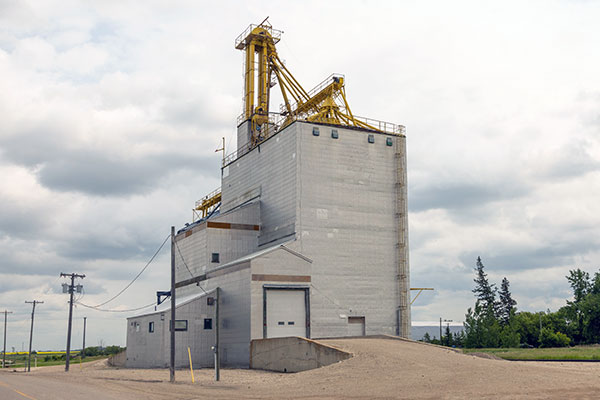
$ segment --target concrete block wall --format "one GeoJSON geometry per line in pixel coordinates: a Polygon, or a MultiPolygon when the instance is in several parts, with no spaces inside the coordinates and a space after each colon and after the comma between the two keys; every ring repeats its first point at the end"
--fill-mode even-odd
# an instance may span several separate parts
{"type": "Polygon", "coordinates": [[[283,249],[278,249],[274,251],[251,260],[251,271],[253,278],[251,282],[251,339],[263,339],[263,308],[264,294],[263,289],[264,285],[310,285],[310,282],[298,282],[298,279],[285,281],[285,276],[304,277],[311,277],[311,262],[288,252],[283,249]],[[275,281],[258,277],[272,276],[276,275],[279,279],[275,281]]]}
{"type": "Polygon", "coordinates": [[[227,166],[223,168],[222,189],[222,212],[226,212],[237,205],[242,201],[260,195],[260,205],[261,229],[258,241],[259,246],[271,244],[283,237],[293,235],[295,231],[296,211],[297,146],[295,132],[297,124],[293,124],[264,142],[259,146],[227,166]]]}
{"type": "Polygon", "coordinates": [[[396,166],[395,146],[387,146],[386,139],[397,141],[398,137],[382,134],[374,134],[375,143],[368,143],[369,132],[297,122],[299,164],[297,180],[303,184],[298,185],[297,231],[298,241],[295,245],[301,253],[313,259],[311,302],[312,337],[344,336],[348,334],[348,316],[365,316],[366,334],[396,333],[398,298],[397,263],[396,166]],[[334,140],[331,136],[332,128],[337,130],[339,138],[334,140]],[[313,136],[313,127],[318,127],[320,136],[313,136]]]}

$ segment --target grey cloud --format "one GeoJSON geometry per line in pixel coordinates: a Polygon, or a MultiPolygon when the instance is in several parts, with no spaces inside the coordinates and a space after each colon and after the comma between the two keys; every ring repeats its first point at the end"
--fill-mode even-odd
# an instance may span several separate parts
{"type": "Polygon", "coordinates": [[[551,160],[539,171],[539,175],[543,178],[551,180],[557,179],[562,180],[580,176],[590,172],[600,170],[600,160],[594,159],[586,149],[590,146],[586,143],[580,142],[567,147],[562,148],[553,155],[553,160],[551,160]]]}
{"type": "Polygon", "coordinates": [[[450,182],[435,185],[421,186],[414,187],[409,193],[409,211],[416,212],[432,209],[438,209],[461,210],[481,207],[495,201],[520,197],[526,194],[527,189],[521,185],[516,183],[507,184],[497,181],[493,184],[489,183],[450,182]]]}
{"type": "Polygon", "coordinates": [[[104,154],[91,152],[72,154],[67,158],[43,165],[38,172],[40,183],[48,188],[60,191],[75,191],[93,195],[108,196],[114,195],[118,196],[148,192],[157,187],[163,177],[176,170],[187,169],[198,171],[214,170],[217,166],[216,157],[199,157],[184,156],[177,154],[164,154],[135,159],[124,159],[112,158],[104,154]]]}
{"type": "Polygon", "coordinates": [[[586,254],[598,248],[599,244],[596,238],[582,237],[578,240],[553,242],[537,248],[521,249],[510,250],[506,248],[501,254],[495,255],[488,255],[481,252],[470,251],[460,254],[460,260],[466,265],[475,265],[476,256],[481,256],[485,266],[496,271],[509,271],[551,267],[558,265],[567,265],[572,264],[575,269],[576,265],[576,257],[586,254]]]}
{"type": "Polygon", "coordinates": [[[126,158],[94,149],[73,150],[61,148],[60,140],[47,138],[53,134],[49,132],[44,134],[28,134],[16,136],[4,142],[4,158],[21,165],[34,168],[41,184],[50,189],[61,191],[71,191],[100,196],[121,196],[149,192],[160,184],[161,179],[178,170],[209,171],[214,171],[219,169],[218,156],[214,155],[206,156],[200,153],[196,156],[170,152],[142,157],[126,158]]]}

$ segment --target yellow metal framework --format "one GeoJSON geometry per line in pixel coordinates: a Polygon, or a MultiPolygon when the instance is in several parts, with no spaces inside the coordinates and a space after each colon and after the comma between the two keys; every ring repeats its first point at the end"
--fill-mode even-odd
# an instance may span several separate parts
{"type": "Polygon", "coordinates": [[[245,62],[244,111],[239,122],[250,121],[251,137],[249,147],[251,149],[275,132],[296,120],[303,120],[313,122],[356,127],[395,134],[403,134],[403,127],[378,121],[371,121],[352,115],[346,96],[343,75],[333,74],[309,92],[304,89],[281,60],[275,46],[280,40],[282,32],[273,28],[266,18],[261,24],[249,26],[235,41],[235,48],[245,51],[245,62]],[[278,119],[269,113],[270,88],[279,83],[284,103],[281,107],[278,119]]]}
{"type": "Polygon", "coordinates": [[[200,200],[196,201],[195,206],[193,210],[193,222],[197,219],[205,218],[210,212],[214,210],[217,205],[221,202],[221,190],[222,189],[218,188],[200,200]]]}
{"type": "Polygon", "coordinates": [[[411,291],[415,291],[417,290],[419,291],[415,297],[413,299],[410,304],[412,305],[423,291],[425,290],[429,291],[429,290],[433,291],[435,289],[433,288],[410,288],[411,291]]]}

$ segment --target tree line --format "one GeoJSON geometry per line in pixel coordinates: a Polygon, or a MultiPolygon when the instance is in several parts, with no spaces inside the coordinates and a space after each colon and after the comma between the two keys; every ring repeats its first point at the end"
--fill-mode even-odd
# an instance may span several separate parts
{"type": "Polygon", "coordinates": [[[516,307],[517,303],[511,296],[509,280],[504,276],[499,291],[495,284],[489,282],[482,260],[478,257],[476,263],[475,289],[472,290],[476,298],[474,307],[467,310],[464,323],[464,332],[452,334],[447,326],[441,340],[431,339],[427,333],[422,340],[443,345],[471,348],[510,347],[562,347],[572,345],[600,343],[600,272],[596,272],[592,277],[589,273],[579,269],[570,270],[566,277],[573,291],[573,300],[567,300],[566,305],[554,312],[518,312],[516,307]]]}

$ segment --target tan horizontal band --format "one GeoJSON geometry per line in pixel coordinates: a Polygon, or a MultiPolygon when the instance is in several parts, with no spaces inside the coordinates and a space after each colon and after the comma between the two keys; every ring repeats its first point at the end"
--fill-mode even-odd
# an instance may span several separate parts
{"type": "Polygon", "coordinates": [[[265,281],[288,282],[311,282],[311,276],[295,275],[286,275],[264,274],[252,274],[252,281],[265,281]]]}

